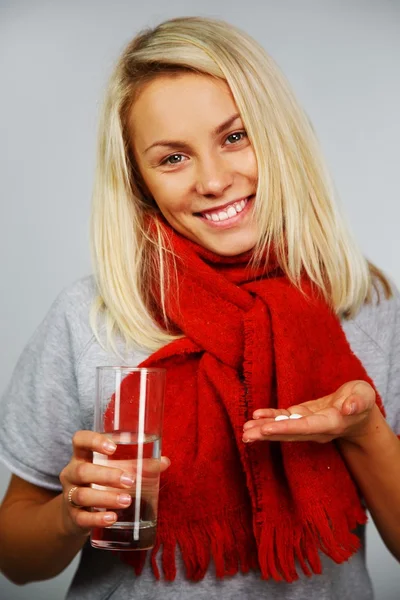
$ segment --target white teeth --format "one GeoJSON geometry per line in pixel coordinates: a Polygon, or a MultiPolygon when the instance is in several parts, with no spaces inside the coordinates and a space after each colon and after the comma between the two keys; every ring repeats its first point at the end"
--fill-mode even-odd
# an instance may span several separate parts
{"type": "Polygon", "coordinates": [[[203,215],[207,220],[217,222],[226,220],[235,216],[243,210],[247,203],[248,199],[247,198],[239,202],[234,203],[224,210],[219,212],[207,213],[203,213],[203,215]]]}

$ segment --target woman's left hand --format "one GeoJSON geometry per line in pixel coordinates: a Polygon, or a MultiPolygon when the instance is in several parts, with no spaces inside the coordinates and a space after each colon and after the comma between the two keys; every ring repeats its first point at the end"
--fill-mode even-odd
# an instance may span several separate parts
{"type": "Polygon", "coordinates": [[[280,409],[258,409],[253,413],[253,420],[244,423],[243,442],[266,441],[311,441],[321,443],[329,442],[336,438],[342,438],[351,441],[355,441],[366,434],[371,425],[372,415],[379,411],[376,405],[376,395],[374,389],[365,381],[358,380],[348,382],[343,385],[335,392],[319,399],[292,406],[286,410],[280,409]],[[289,417],[294,414],[301,415],[302,418],[291,418],[275,421],[275,417],[282,415],[289,417]]]}

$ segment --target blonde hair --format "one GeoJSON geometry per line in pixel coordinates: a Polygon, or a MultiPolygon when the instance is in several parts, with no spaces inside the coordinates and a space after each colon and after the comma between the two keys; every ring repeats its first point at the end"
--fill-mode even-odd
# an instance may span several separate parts
{"type": "MultiPolygon", "coordinates": [[[[259,237],[254,256],[258,261],[273,243],[281,266],[294,285],[299,286],[301,274],[305,272],[339,315],[353,316],[370,295],[372,280],[370,266],[351,237],[336,207],[335,196],[312,126],[274,62],[251,37],[222,21],[193,17],[169,20],[136,36],[124,50],[110,79],[100,120],[97,163],[92,206],[91,235],[95,274],[99,293],[91,314],[92,328],[97,332],[99,312],[104,316],[107,341],[112,343],[116,332],[127,342],[153,351],[176,337],[157,324],[153,316],[154,301],[150,292],[154,280],[159,287],[163,306],[163,296],[171,283],[166,276],[165,259],[169,248],[159,229],[155,240],[147,230],[148,215],[155,214],[157,209],[146,193],[131,153],[128,131],[128,119],[131,106],[144,83],[160,75],[190,71],[225,80],[230,88],[252,145],[258,165],[258,188],[254,207],[256,221],[259,225],[259,237]]],[[[384,277],[378,273],[387,291],[389,287],[384,277]]]]}

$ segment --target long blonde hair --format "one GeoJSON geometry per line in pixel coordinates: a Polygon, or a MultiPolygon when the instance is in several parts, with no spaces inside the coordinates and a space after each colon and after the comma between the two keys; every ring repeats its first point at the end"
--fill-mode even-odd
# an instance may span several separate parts
{"type": "MultiPolygon", "coordinates": [[[[168,244],[159,230],[156,239],[148,234],[146,217],[158,211],[146,192],[132,157],[127,124],[131,107],[143,84],[160,75],[191,71],[225,80],[230,88],[252,144],[258,165],[258,188],[254,208],[260,231],[254,259],[258,261],[273,243],[281,266],[294,285],[299,286],[301,273],[305,272],[338,314],[354,315],[370,295],[372,279],[370,266],[351,237],[336,207],[335,196],[312,126],[274,62],[252,38],[229,24],[205,18],[188,17],[169,20],[136,36],[124,50],[110,79],[100,120],[97,162],[92,206],[91,235],[95,275],[99,293],[91,314],[92,328],[97,332],[99,312],[105,320],[106,338],[113,345],[113,337],[118,332],[126,342],[151,350],[158,348],[175,337],[155,323],[152,313],[151,285],[155,280],[160,287],[162,303],[170,282],[166,275],[165,261],[168,244]]],[[[380,276],[388,293],[389,289],[385,278],[380,276]]]]}

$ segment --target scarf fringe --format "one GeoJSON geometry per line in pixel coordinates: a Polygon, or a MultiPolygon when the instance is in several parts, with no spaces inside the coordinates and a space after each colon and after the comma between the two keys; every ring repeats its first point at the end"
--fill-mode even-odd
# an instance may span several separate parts
{"type": "MultiPolygon", "coordinates": [[[[351,532],[357,525],[366,523],[366,513],[356,508],[346,515],[339,511],[334,518],[327,513],[323,506],[313,505],[311,514],[304,516],[302,527],[287,521],[276,524],[266,522],[261,526],[258,548],[253,535],[249,508],[242,506],[224,513],[220,516],[181,524],[163,522],[162,531],[162,539],[158,535],[155,547],[151,551],[150,561],[155,578],[160,581],[161,575],[157,560],[157,556],[162,546],[161,566],[165,581],[174,581],[177,573],[176,562],[177,551],[179,547],[185,568],[186,578],[195,582],[202,580],[213,561],[216,578],[232,576],[240,572],[244,574],[252,570],[260,570],[262,580],[273,579],[278,582],[285,581],[291,583],[299,579],[299,568],[307,576],[322,573],[322,567],[319,553],[322,552],[338,563],[342,563],[350,558],[360,547],[360,541],[357,535],[351,532]],[[331,527],[331,523],[335,523],[335,531],[331,527]]],[[[146,552],[122,553],[121,558],[133,566],[136,574],[141,575],[146,558],[146,552]]]]}
{"type": "MultiPolygon", "coordinates": [[[[212,560],[215,568],[215,574],[217,578],[234,575],[240,571],[244,574],[258,568],[257,549],[252,532],[250,507],[240,506],[235,509],[227,510],[218,517],[213,517],[192,522],[185,522],[181,524],[174,522],[163,522],[158,532],[162,531],[162,538],[158,533],[155,547],[151,550],[150,561],[154,575],[157,580],[161,579],[161,575],[157,560],[157,556],[162,546],[161,562],[164,579],[168,581],[174,581],[177,573],[176,564],[176,556],[179,547],[184,565],[187,580],[198,581],[203,579],[209,568],[212,560]]],[[[137,576],[141,574],[146,560],[146,552],[120,553],[120,558],[132,566],[137,576]]]]}
{"type": "MultiPolygon", "coordinates": [[[[212,517],[206,520],[184,523],[180,526],[172,523],[162,523],[163,538],[158,545],[163,545],[162,560],[163,573],[166,580],[173,581],[176,576],[176,568],[175,561],[177,546],[179,546],[184,564],[187,578],[193,581],[198,581],[204,578],[212,560],[214,564],[216,578],[222,578],[228,575],[233,575],[239,572],[245,573],[258,566],[256,546],[251,531],[251,522],[249,518],[249,508],[241,506],[235,509],[226,511],[218,517],[212,517]]],[[[154,547],[151,554],[154,575],[158,580],[160,577],[159,569],[154,569],[156,555],[160,547],[154,547]]]]}
{"type": "Polygon", "coordinates": [[[320,552],[325,554],[338,564],[342,563],[349,559],[360,547],[360,541],[357,535],[352,532],[357,526],[365,524],[367,519],[365,512],[361,509],[352,507],[351,512],[347,515],[339,511],[334,515],[329,515],[322,505],[312,505],[312,515],[305,516],[302,528],[284,522],[277,525],[264,523],[261,530],[258,556],[262,579],[266,580],[272,578],[276,581],[286,581],[291,583],[299,579],[297,568],[299,566],[305,575],[320,574],[322,570],[320,552]],[[336,523],[333,531],[330,523],[336,523]]]}

